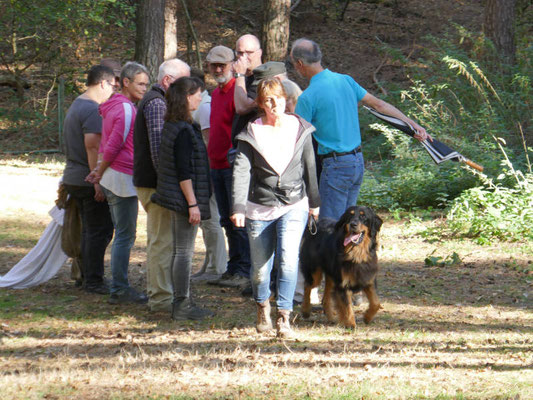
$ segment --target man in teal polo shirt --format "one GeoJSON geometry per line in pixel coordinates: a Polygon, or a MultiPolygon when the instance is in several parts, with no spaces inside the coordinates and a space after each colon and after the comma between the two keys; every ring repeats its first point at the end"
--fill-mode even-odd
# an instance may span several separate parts
{"type": "Polygon", "coordinates": [[[363,178],[364,162],[361,150],[361,139],[358,116],[358,103],[360,102],[381,112],[398,118],[410,124],[417,132],[415,136],[419,141],[430,137],[425,130],[393,106],[369,93],[349,76],[333,72],[322,67],[321,62],[322,54],[318,44],[308,39],[301,38],[294,42],[291,51],[291,61],[299,74],[310,81],[309,87],[299,97],[295,112],[315,126],[316,130],[313,135],[318,144],[318,154],[322,164],[319,186],[321,201],[320,218],[332,218],[338,220],[348,207],[356,205],[358,195],[363,178]]]}

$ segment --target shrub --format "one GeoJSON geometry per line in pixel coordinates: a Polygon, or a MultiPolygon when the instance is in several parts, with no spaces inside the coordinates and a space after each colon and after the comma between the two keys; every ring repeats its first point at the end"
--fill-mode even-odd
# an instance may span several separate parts
{"type": "MultiPolygon", "coordinates": [[[[532,48],[519,48],[517,65],[513,66],[504,65],[499,60],[491,44],[480,34],[473,34],[456,25],[455,32],[442,38],[428,38],[432,43],[431,50],[425,50],[415,67],[407,67],[413,83],[409,89],[392,93],[389,102],[393,104],[401,103],[400,108],[408,115],[412,115],[428,132],[465,156],[484,166],[486,175],[475,174],[468,167],[459,168],[457,163],[447,162],[436,167],[420,145],[415,141],[381,124],[371,124],[372,132],[365,132],[364,150],[367,163],[367,171],[361,192],[361,202],[375,207],[393,210],[417,207],[445,207],[463,192],[478,186],[483,187],[486,176],[499,176],[501,170],[498,144],[493,140],[494,136],[503,137],[510,145],[506,149],[507,155],[520,170],[526,166],[528,150],[522,153],[520,149],[520,139],[528,135],[530,110],[530,75],[528,69],[532,48]],[[373,132],[381,132],[386,140],[378,140],[373,137],[373,132]],[[520,130],[521,125],[527,128],[525,134],[520,130]]],[[[500,187],[515,190],[515,178],[505,173],[498,182],[500,187]]],[[[406,62],[405,58],[393,49],[389,49],[389,56],[400,62],[406,62]]],[[[363,122],[368,118],[363,115],[363,122]]]]}
{"type": "Polygon", "coordinates": [[[510,177],[514,183],[508,187],[496,182],[481,173],[483,185],[465,191],[453,201],[447,217],[447,224],[456,234],[467,237],[474,238],[480,243],[489,243],[493,238],[506,241],[529,240],[533,239],[533,174],[529,164],[529,172],[525,174],[519,170],[515,170],[502,148],[505,158],[502,162],[503,173],[496,179],[502,181],[510,177]]]}

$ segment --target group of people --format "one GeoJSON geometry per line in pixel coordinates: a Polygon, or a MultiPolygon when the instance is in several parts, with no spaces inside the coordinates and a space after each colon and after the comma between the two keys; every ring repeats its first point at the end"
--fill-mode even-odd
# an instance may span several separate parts
{"type": "Polygon", "coordinates": [[[263,62],[260,41],[249,33],[238,39],[234,50],[224,46],[214,46],[206,56],[208,68],[217,85],[210,97],[205,88],[202,71],[192,71],[186,63],[177,59],[165,61],[160,67],[156,85],[148,88],[149,74],[142,65],[131,62],[123,66],[118,77],[110,66],[98,65],[89,70],[86,92],[74,101],[65,118],[65,143],[67,159],[63,180],[68,193],[76,199],[82,216],[82,246],[83,284],[86,291],[110,295],[110,303],[147,303],[151,310],[166,310],[176,320],[198,320],[214,315],[213,311],[192,301],[190,285],[193,253],[198,226],[202,228],[206,249],[206,269],[223,275],[208,283],[245,288],[250,284],[257,311],[256,329],[263,333],[272,329],[270,298],[274,289],[277,309],[276,332],[282,339],[294,336],[290,321],[295,293],[303,293],[303,280],[298,277],[298,256],[300,241],[309,218],[339,218],[346,208],[356,204],[364,169],[357,109],[359,102],[410,123],[420,140],[428,138],[425,130],[394,107],[370,94],[350,77],[322,68],[320,46],[308,39],[297,39],[292,46],[289,58],[297,73],[310,81],[305,92],[288,79],[284,62],[263,62]],[[147,213],[147,296],[133,289],[128,282],[129,255],[135,239],[138,200],[147,213]],[[103,256],[114,232],[115,237],[111,253],[112,282],[109,289],[103,277],[103,256]],[[229,244],[226,254],[224,231],[229,244]],[[317,167],[322,168],[317,180],[317,167]]]}

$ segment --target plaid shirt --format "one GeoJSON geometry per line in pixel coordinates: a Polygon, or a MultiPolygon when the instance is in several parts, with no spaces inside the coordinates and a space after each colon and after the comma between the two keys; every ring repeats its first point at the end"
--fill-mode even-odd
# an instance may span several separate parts
{"type": "MultiPolygon", "coordinates": [[[[150,146],[151,157],[156,171],[158,170],[159,160],[159,152],[161,141],[162,131],[164,123],[164,118],[167,108],[166,102],[162,99],[156,98],[146,104],[143,110],[146,121],[150,146]]],[[[164,91],[164,90],[159,84],[154,84],[159,88],[164,91]]]]}

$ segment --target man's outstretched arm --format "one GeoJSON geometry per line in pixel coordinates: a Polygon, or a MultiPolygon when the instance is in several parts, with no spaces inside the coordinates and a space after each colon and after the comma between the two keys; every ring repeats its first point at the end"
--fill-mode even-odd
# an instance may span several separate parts
{"type": "Polygon", "coordinates": [[[361,102],[365,105],[374,109],[381,113],[395,117],[411,125],[415,129],[416,133],[414,137],[420,141],[423,141],[427,139],[432,140],[431,136],[427,133],[425,129],[408,117],[395,107],[388,103],[376,97],[369,93],[365,93],[367,94],[362,98],[361,102]]]}

